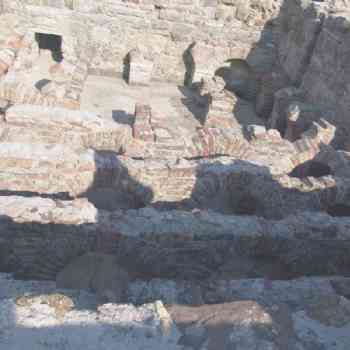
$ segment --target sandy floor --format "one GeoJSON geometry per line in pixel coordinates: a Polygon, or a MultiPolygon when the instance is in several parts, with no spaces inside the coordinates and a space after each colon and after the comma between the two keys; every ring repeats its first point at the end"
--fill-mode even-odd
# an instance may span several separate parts
{"type": "Polygon", "coordinates": [[[150,87],[130,86],[122,79],[96,76],[90,75],[87,79],[81,99],[81,108],[98,112],[104,117],[111,118],[120,111],[130,114],[134,114],[135,103],[150,104],[155,109],[167,113],[175,113],[169,101],[170,98],[176,96],[180,98],[182,94],[175,85],[163,84],[150,87]]]}
{"type": "Polygon", "coordinates": [[[192,93],[188,91],[185,92],[174,84],[164,83],[153,83],[151,87],[129,86],[123,79],[95,76],[89,76],[85,84],[84,90],[81,97],[81,109],[98,112],[104,118],[111,119],[118,122],[129,124],[133,122],[135,106],[136,103],[149,104],[152,108],[153,113],[161,120],[164,127],[172,132],[173,135],[185,135],[192,132],[197,127],[201,125],[194,115],[188,110],[185,114],[180,106],[184,106],[183,100],[188,99],[185,95],[192,93]]]}
{"type": "MultiPolygon", "coordinates": [[[[130,86],[122,79],[90,75],[87,79],[81,99],[81,108],[83,109],[97,112],[105,118],[111,118],[118,122],[129,123],[134,113],[135,103],[149,104],[156,113],[167,116],[168,122],[182,128],[187,128],[187,130],[192,130],[200,125],[201,116],[204,112],[192,103],[193,92],[189,89],[176,86],[175,84],[154,82],[151,87],[130,86]]],[[[261,124],[262,121],[257,117],[251,104],[242,100],[238,105],[235,115],[239,124],[261,124]]]]}
{"type": "MultiPolygon", "coordinates": [[[[185,97],[180,90],[175,84],[163,83],[154,83],[151,87],[129,86],[123,79],[95,76],[90,75],[87,79],[81,99],[81,108],[92,111],[96,111],[106,118],[112,118],[117,121],[123,122],[129,116],[134,114],[135,103],[149,104],[156,113],[175,117],[180,119],[179,112],[174,105],[173,100],[181,101],[185,97]]],[[[193,122],[197,124],[195,120],[193,122]]]]}

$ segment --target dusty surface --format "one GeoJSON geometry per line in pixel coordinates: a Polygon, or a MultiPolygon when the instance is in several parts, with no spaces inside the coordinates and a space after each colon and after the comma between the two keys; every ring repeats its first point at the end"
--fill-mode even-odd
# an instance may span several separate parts
{"type": "MultiPolygon", "coordinates": [[[[171,83],[165,83],[155,82],[150,86],[130,86],[122,78],[114,78],[89,75],[86,81],[84,89],[81,98],[81,108],[86,110],[95,112],[105,118],[132,125],[136,103],[145,103],[151,105],[158,115],[171,116],[168,120],[168,128],[172,130],[181,127],[181,132],[187,130],[191,132],[197,127],[201,126],[201,122],[204,118],[206,112],[204,107],[198,106],[195,102],[196,93],[187,87],[177,86],[171,83]]],[[[242,100],[237,110],[231,109],[237,116],[242,125],[257,124],[263,124],[257,116],[253,108],[249,102],[242,100]]]]}
{"type": "MultiPolygon", "coordinates": [[[[16,299],[8,299],[0,296],[0,322],[1,328],[0,349],[7,349],[60,349],[75,349],[83,345],[86,349],[109,349],[114,346],[121,348],[140,349],[183,349],[176,344],[179,334],[176,327],[161,302],[157,302],[139,307],[135,307],[131,305],[123,305],[107,304],[99,306],[97,310],[79,309],[70,298],[62,294],[37,294],[33,296],[22,296],[16,299]]],[[[2,286],[6,288],[12,281],[1,275],[2,286]]],[[[19,282],[17,286],[13,286],[15,291],[22,286],[19,282]]]]}
{"type": "MultiPolygon", "coordinates": [[[[48,349],[58,348],[73,349],[83,344],[87,349],[101,348],[108,349],[116,344],[121,348],[138,349],[231,349],[237,347],[244,349],[306,349],[313,348],[346,350],[349,342],[350,307],[349,302],[341,293],[349,292],[349,282],[342,278],[311,280],[296,280],[292,283],[284,282],[275,282],[269,287],[264,281],[245,281],[230,288],[222,289],[223,297],[231,292],[240,294],[241,301],[223,302],[219,304],[190,306],[168,305],[164,307],[160,300],[137,307],[124,304],[104,304],[96,308],[90,307],[93,295],[54,289],[54,285],[46,282],[20,282],[12,280],[9,275],[0,275],[2,289],[0,293],[0,320],[1,330],[0,347],[4,349],[48,349]]],[[[171,289],[162,289],[164,299],[171,297],[171,289]]],[[[129,294],[134,296],[139,287],[135,284],[134,289],[130,289],[129,294]]],[[[153,294],[157,292],[157,287],[153,285],[153,294]]]]}

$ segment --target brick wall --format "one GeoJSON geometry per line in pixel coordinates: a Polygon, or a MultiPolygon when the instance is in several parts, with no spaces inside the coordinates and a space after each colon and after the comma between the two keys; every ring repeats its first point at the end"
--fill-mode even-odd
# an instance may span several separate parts
{"type": "Polygon", "coordinates": [[[271,49],[268,41],[261,41],[261,31],[268,20],[277,13],[279,1],[215,0],[211,1],[197,0],[157,0],[101,1],[97,2],[93,0],[77,1],[14,1],[4,0],[4,12],[14,13],[27,23],[29,29],[51,33],[58,33],[65,37],[74,38],[76,45],[75,50],[79,51],[82,47],[93,46],[95,54],[91,67],[92,71],[107,74],[123,73],[123,62],[128,53],[137,47],[146,52],[154,59],[153,79],[169,80],[179,82],[184,82],[187,64],[184,55],[191,44],[196,42],[197,76],[210,75],[227,59],[232,57],[241,58],[247,57],[253,47],[257,57],[266,63],[266,57],[272,59],[271,49]]]}

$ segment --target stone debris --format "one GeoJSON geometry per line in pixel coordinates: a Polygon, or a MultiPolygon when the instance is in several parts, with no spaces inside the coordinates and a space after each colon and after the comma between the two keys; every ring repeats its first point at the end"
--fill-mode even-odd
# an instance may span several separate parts
{"type": "MultiPolygon", "coordinates": [[[[70,298],[64,294],[53,293],[45,295],[23,296],[13,299],[12,294],[9,298],[5,297],[0,297],[0,321],[1,329],[0,348],[5,349],[51,349],[56,347],[75,348],[83,346],[89,349],[108,349],[112,347],[136,349],[183,349],[183,347],[177,344],[180,334],[170,316],[160,301],[138,307],[128,304],[108,304],[100,305],[97,310],[89,309],[79,309],[70,298]]],[[[1,277],[1,282],[6,290],[7,285],[12,283],[10,279],[1,277]]],[[[23,288],[21,284],[17,283],[18,287],[23,288]]]]}
{"type": "Polygon", "coordinates": [[[13,280],[11,276],[1,274],[0,278],[2,285],[0,304],[1,346],[4,348],[19,349],[25,345],[27,349],[47,349],[58,344],[73,348],[83,344],[89,349],[96,347],[107,349],[114,344],[123,347],[127,346],[132,349],[196,349],[205,346],[228,349],[239,345],[243,350],[258,346],[263,349],[307,349],[315,346],[327,348],[346,349],[349,339],[349,326],[350,322],[349,303],[343,293],[349,293],[349,279],[339,277],[327,278],[306,278],[288,281],[273,281],[271,289],[264,289],[264,280],[217,281],[210,286],[202,286],[203,301],[210,304],[193,305],[194,300],[182,298],[193,295],[193,289],[170,281],[156,280],[142,283],[132,281],[129,291],[130,300],[143,305],[137,307],[130,304],[106,304],[93,307],[87,305],[94,296],[84,292],[57,290],[48,282],[26,282],[13,280]],[[168,305],[153,299],[159,296],[167,301],[168,305]],[[148,299],[152,300],[145,303],[141,300],[148,299]]]}
{"type": "Polygon", "coordinates": [[[35,297],[30,297],[26,296],[20,297],[16,300],[16,305],[19,307],[30,307],[34,304],[45,304],[49,306],[55,310],[56,317],[61,318],[59,317],[64,317],[66,313],[73,309],[74,305],[73,301],[68,297],[58,294],[53,294],[51,295],[35,297]]]}

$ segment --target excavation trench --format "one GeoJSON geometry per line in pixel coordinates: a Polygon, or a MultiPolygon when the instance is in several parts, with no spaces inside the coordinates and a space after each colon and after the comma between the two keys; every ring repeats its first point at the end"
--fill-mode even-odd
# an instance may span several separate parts
{"type": "MultiPolygon", "coordinates": [[[[350,263],[349,249],[350,244],[346,237],[347,218],[332,219],[332,216],[341,216],[340,209],[347,213],[348,207],[340,208],[325,195],[283,187],[283,183],[264,170],[247,164],[195,167],[191,191],[179,201],[170,200],[168,188],[178,191],[181,184],[176,176],[165,177],[159,168],[151,169],[152,175],[163,187],[157,187],[153,181],[146,185],[144,180],[133,177],[135,167],[110,161],[111,167],[102,167],[98,164],[93,183],[80,200],[70,201],[54,196],[47,198],[19,198],[30,220],[26,221],[21,211],[17,218],[6,206],[1,211],[11,216],[0,216],[0,229],[3,233],[0,242],[0,272],[12,272],[18,279],[39,280],[53,280],[78,258],[90,253],[106,254],[113,257],[115,264],[127,273],[131,280],[149,282],[156,279],[205,284],[214,280],[228,281],[249,279],[280,280],[290,280],[305,276],[329,276],[334,275],[349,276],[348,267],[350,263]],[[321,213],[323,204],[318,198],[329,204],[329,216],[321,213]],[[299,213],[312,210],[311,218],[316,217],[315,222],[299,213]],[[156,201],[163,193],[165,202],[156,201]],[[94,215],[85,217],[91,209],[94,215]],[[154,174],[162,176],[160,181],[154,174]],[[54,206],[45,212],[47,206],[54,206]]],[[[302,179],[293,178],[297,186],[302,179]]],[[[320,171],[315,165],[310,171],[320,171]]]]}
{"type": "MultiPolygon", "coordinates": [[[[173,222],[173,229],[163,225],[154,229],[158,234],[150,232],[139,237],[97,231],[93,225],[64,225],[29,223],[17,223],[1,218],[1,225],[9,235],[0,241],[0,272],[14,272],[17,278],[40,280],[55,280],[58,273],[80,256],[90,252],[104,253],[114,256],[117,265],[126,270],[132,279],[149,280],[157,278],[176,280],[203,281],[215,279],[224,280],[255,278],[263,278],[271,280],[284,280],[304,276],[349,275],[347,267],[350,263],[349,251],[350,243],[344,240],[338,240],[336,227],[326,227],[315,234],[319,239],[315,239],[301,229],[299,233],[289,239],[279,237],[274,233],[252,234],[254,227],[247,227],[246,234],[225,233],[221,234],[217,233],[215,239],[210,237],[215,231],[215,226],[212,233],[206,228],[206,234],[197,237],[192,234],[178,234],[179,225],[188,230],[196,224],[187,225],[173,222]]],[[[171,212],[165,215],[172,216],[171,212]]],[[[99,229],[104,229],[104,224],[99,229]]]]}

